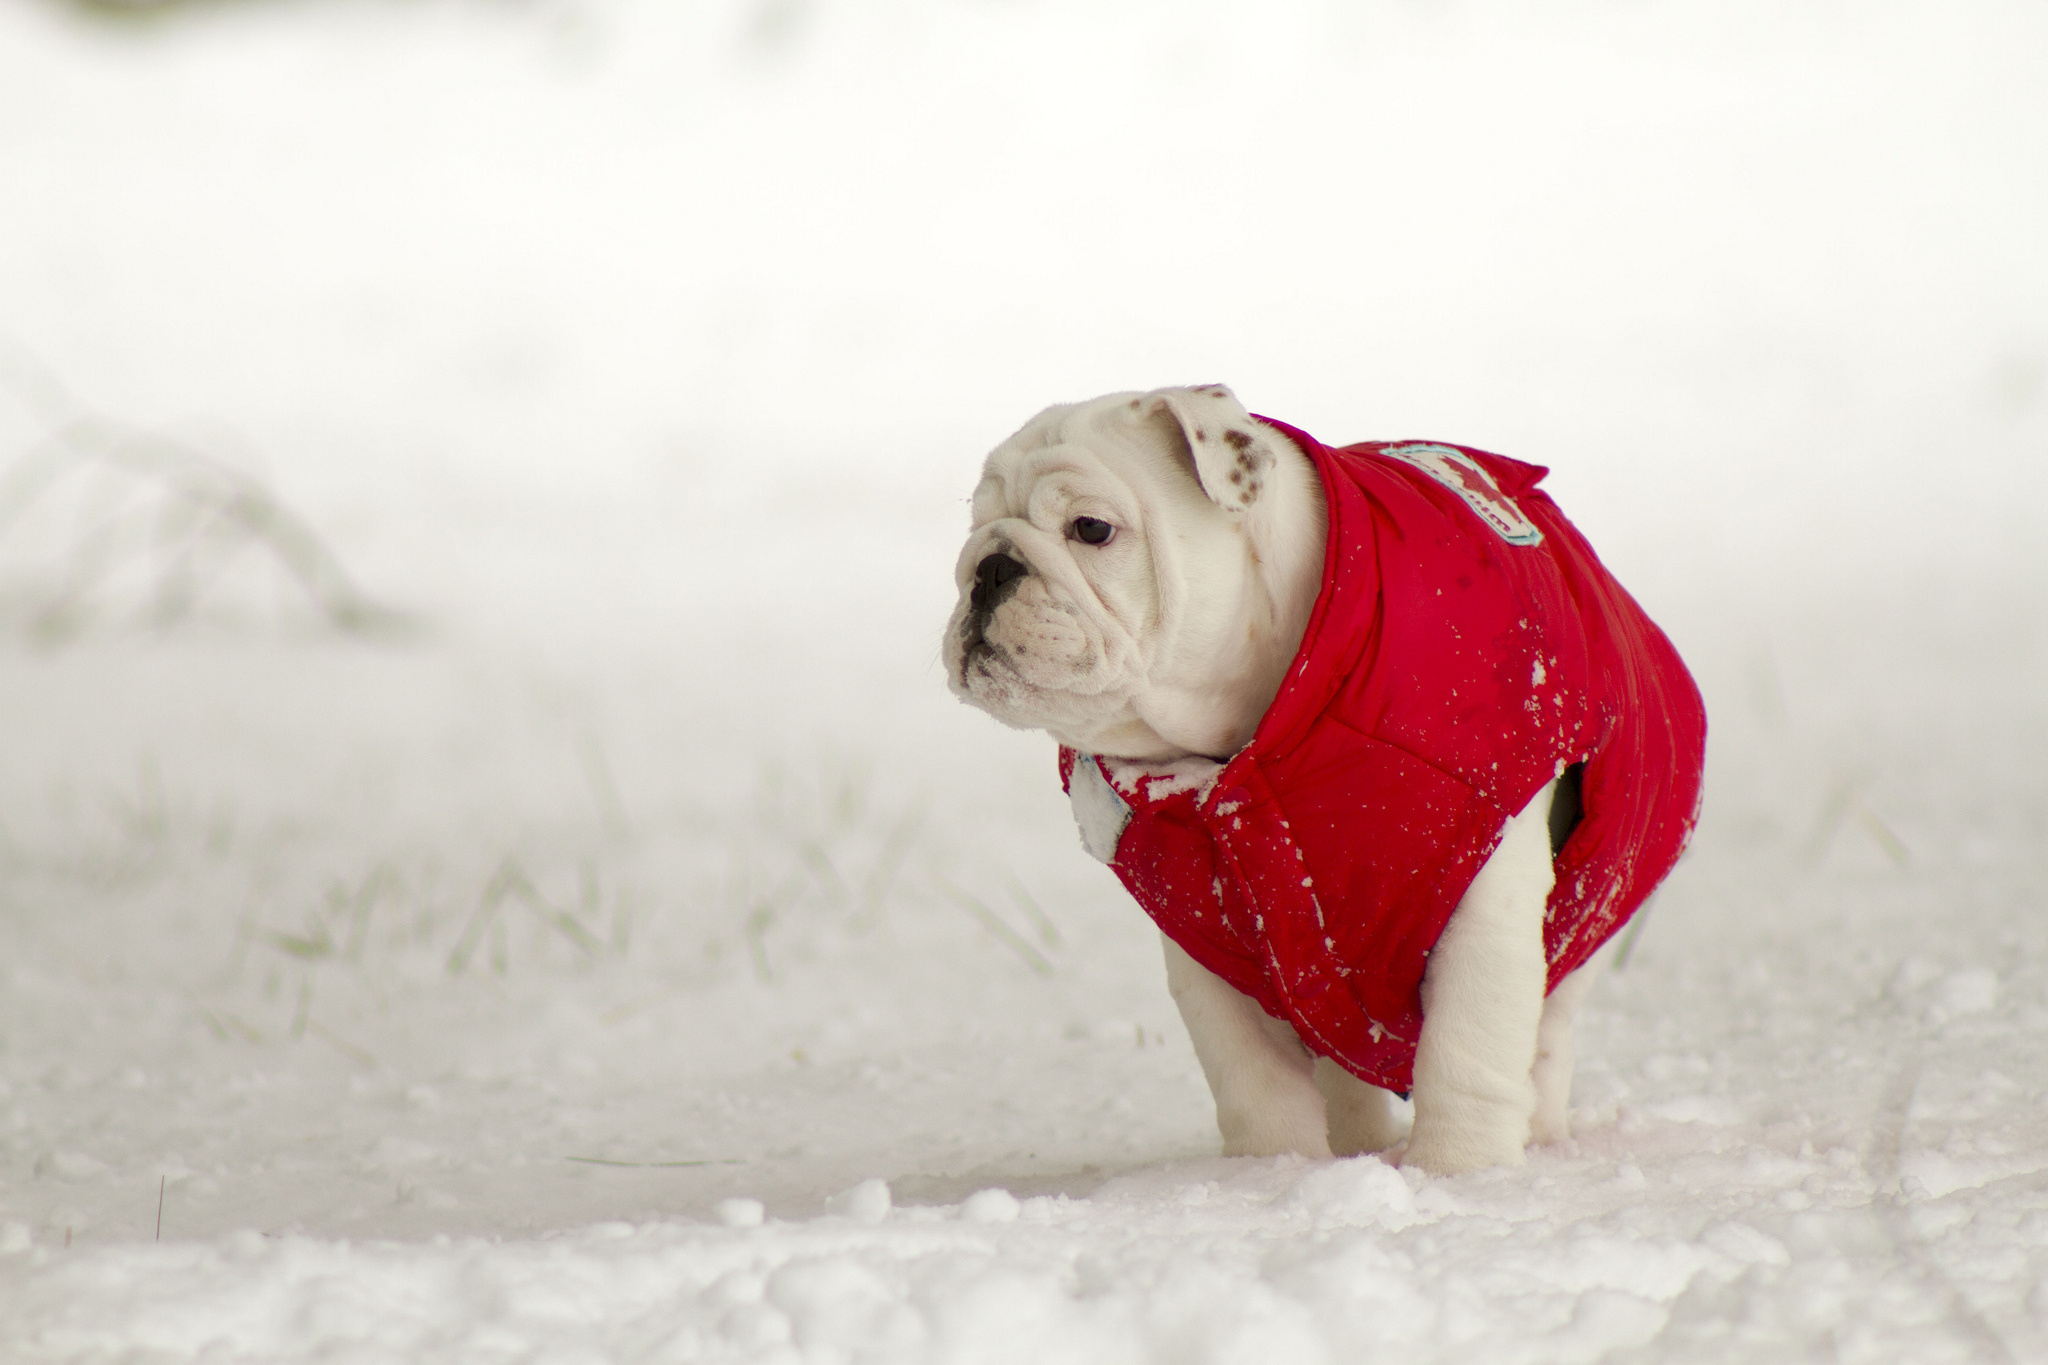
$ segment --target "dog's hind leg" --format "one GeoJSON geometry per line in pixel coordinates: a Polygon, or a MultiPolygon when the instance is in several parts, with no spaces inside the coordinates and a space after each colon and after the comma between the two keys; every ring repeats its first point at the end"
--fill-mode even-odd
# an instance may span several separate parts
{"type": "Polygon", "coordinates": [[[1546,901],[1554,882],[1548,826],[1552,783],[1506,824],[1501,840],[1464,895],[1430,954],[1421,989],[1424,1018],[1414,1065],[1415,1123],[1402,1161],[1439,1174],[1523,1161],[1537,1099],[1533,1075],[1547,974],[1542,928],[1546,901]]]}
{"type": "Polygon", "coordinates": [[[1559,1142],[1569,1137],[1569,1099],[1575,1060],[1573,1025],[1575,1012],[1601,972],[1608,955],[1604,950],[1561,980],[1545,1001],[1538,1029],[1536,1058],[1531,1072],[1537,1094],[1531,1129],[1531,1140],[1540,1144],[1559,1142]]]}
{"type": "Polygon", "coordinates": [[[1334,1156],[1346,1157],[1382,1151],[1395,1145],[1406,1135],[1408,1123],[1394,1094],[1360,1079],[1326,1057],[1315,1061],[1315,1080],[1325,1102],[1330,1150],[1334,1156]]]}
{"type": "Polygon", "coordinates": [[[1330,1157],[1323,1098],[1314,1079],[1314,1059],[1287,1024],[1266,1014],[1258,1004],[1200,965],[1170,939],[1163,938],[1169,989],[1180,1011],[1215,1100],[1224,1156],[1271,1155],[1292,1151],[1310,1157],[1330,1157]]]}

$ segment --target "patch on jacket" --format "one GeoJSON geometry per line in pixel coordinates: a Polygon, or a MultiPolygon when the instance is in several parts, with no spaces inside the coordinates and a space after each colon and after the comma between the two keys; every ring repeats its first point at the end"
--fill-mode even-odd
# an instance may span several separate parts
{"type": "Polygon", "coordinates": [[[1430,443],[1407,443],[1384,447],[1380,453],[1419,469],[1458,496],[1495,531],[1511,544],[1530,546],[1542,543],[1542,532],[1498,486],[1489,472],[1469,455],[1452,447],[1430,443]]]}
{"type": "Polygon", "coordinates": [[[1077,755],[1069,790],[1071,804],[1084,848],[1093,857],[1106,864],[1113,863],[1122,836],[1132,817],[1130,805],[1109,785],[1093,755],[1077,755]]]}

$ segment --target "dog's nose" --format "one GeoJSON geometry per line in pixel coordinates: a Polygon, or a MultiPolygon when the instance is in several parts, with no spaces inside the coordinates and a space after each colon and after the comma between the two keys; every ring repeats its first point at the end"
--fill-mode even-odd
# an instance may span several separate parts
{"type": "Polygon", "coordinates": [[[970,607],[977,612],[992,612],[1009,591],[1016,580],[1028,575],[1029,567],[1005,553],[999,552],[988,555],[976,567],[976,583],[970,599],[970,607]]]}

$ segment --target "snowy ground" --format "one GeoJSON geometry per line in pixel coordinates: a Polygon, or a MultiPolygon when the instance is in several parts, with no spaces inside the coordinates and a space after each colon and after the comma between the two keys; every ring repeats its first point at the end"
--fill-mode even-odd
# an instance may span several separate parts
{"type": "Polygon", "coordinates": [[[2048,1359],[2048,255],[2048,24],[2035,6],[1499,5],[1128,4],[251,4],[124,26],[16,0],[0,23],[0,789],[0,1360],[1182,1361],[2048,1359]],[[1574,1139],[1513,1170],[1431,1181],[1377,1162],[1225,1161],[1144,920],[1076,843],[1044,739],[1007,732],[949,699],[935,655],[978,456],[1042,403],[1115,388],[1212,378],[1327,439],[1436,436],[1530,459],[1696,666],[1715,727],[1699,842],[1584,1015],[1574,1139]],[[210,541],[164,491],[202,456],[283,505],[395,620],[337,630],[237,512],[210,541]]]}

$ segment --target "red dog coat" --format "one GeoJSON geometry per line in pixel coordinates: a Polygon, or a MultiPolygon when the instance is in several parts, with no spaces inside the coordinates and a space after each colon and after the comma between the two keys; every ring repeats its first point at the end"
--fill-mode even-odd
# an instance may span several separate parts
{"type": "Polygon", "coordinates": [[[1060,751],[1061,774],[1092,845],[1159,927],[1197,961],[1294,1027],[1305,1045],[1374,1085],[1406,1092],[1421,1026],[1420,986],[1428,953],[1511,817],[1569,765],[1582,762],[1583,817],[1558,855],[1544,931],[1551,989],[1632,916],[1681,855],[1697,818],[1705,739],[1703,702],[1676,651],[1537,484],[1548,471],[1480,451],[1431,443],[1368,443],[1332,450],[1294,428],[1262,418],[1291,437],[1316,465],[1328,502],[1328,540],[1322,587],[1294,664],[1250,743],[1213,772],[1191,776],[1185,763],[1170,774],[1060,751]]]}

